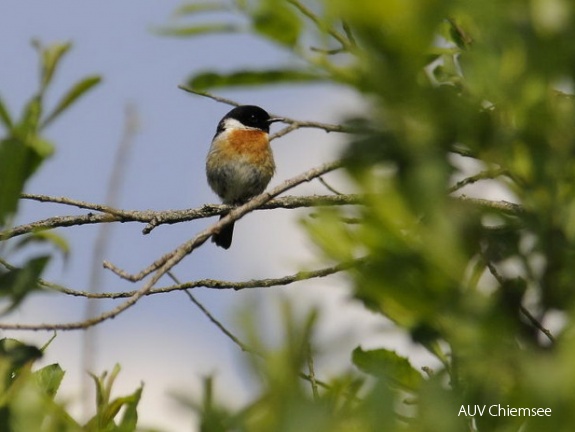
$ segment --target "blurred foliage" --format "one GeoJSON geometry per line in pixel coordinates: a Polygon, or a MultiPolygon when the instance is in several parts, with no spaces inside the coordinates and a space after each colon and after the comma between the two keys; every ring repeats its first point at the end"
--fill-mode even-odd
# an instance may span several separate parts
{"type": "Polygon", "coordinates": [[[57,234],[44,232],[33,233],[14,243],[1,242],[1,231],[11,225],[17,213],[19,200],[27,182],[42,164],[54,152],[54,146],[44,136],[44,129],[64,112],[88,91],[100,82],[100,77],[92,76],[81,79],[70,87],[59,99],[53,109],[47,110],[44,102],[61,61],[72,46],[68,43],[43,46],[37,41],[32,42],[38,54],[40,62],[39,88],[25,105],[19,119],[15,118],[0,96],[0,124],[2,128],[0,139],[0,298],[5,305],[0,311],[0,315],[11,311],[21,303],[30,292],[39,289],[37,281],[51,258],[50,254],[44,254],[30,258],[17,268],[8,264],[4,259],[17,252],[31,255],[26,251],[32,251],[31,244],[49,244],[54,246],[66,256],[69,252],[67,242],[57,234]]]}
{"type": "MultiPolygon", "coordinates": [[[[339,0],[238,0],[218,3],[217,9],[184,5],[177,11],[175,27],[195,26],[199,14],[212,13],[219,24],[252,33],[292,53],[293,63],[271,75],[246,69],[224,74],[211,70],[189,79],[189,83],[205,89],[249,84],[269,84],[297,82],[299,74],[351,88],[363,95],[370,114],[361,120],[351,111],[355,124],[366,125],[364,133],[352,135],[344,155],[349,176],[366,198],[354,215],[361,223],[346,224],[349,209],[327,209],[319,217],[303,222],[326,260],[356,264],[351,270],[353,295],[369,309],[385,316],[437,358],[439,366],[423,374],[402,357],[383,348],[367,351],[358,348],[351,357],[356,366],[376,380],[358,393],[357,381],[340,376],[320,389],[318,398],[303,390],[294,368],[284,368],[281,382],[274,381],[274,372],[262,366],[259,370],[268,381],[260,398],[247,410],[251,415],[220,413],[220,420],[234,418],[233,427],[223,421],[204,422],[203,431],[236,430],[388,431],[392,430],[491,431],[571,430],[575,419],[575,353],[573,316],[575,305],[575,121],[575,7],[570,0],[526,0],[469,2],[458,0],[361,1],[339,0]],[[454,180],[473,177],[472,166],[485,170],[476,180],[492,179],[520,205],[513,211],[498,202],[464,200],[453,191],[454,180]],[[551,417],[459,416],[461,407],[503,406],[552,409],[551,417]],[[542,326],[553,325],[553,336],[542,326]]],[[[204,416],[213,416],[214,410],[203,410],[204,416]]]]}
{"type": "Polygon", "coordinates": [[[94,377],[97,393],[97,413],[84,425],[80,424],[69,415],[66,406],[55,399],[65,373],[58,364],[51,364],[36,370],[32,370],[35,361],[42,357],[43,349],[28,345],[13,339],[0,339],[0,430],[4,432],[114,432],[136,432],[136,410],[142,391],[141,387],[130,395],[111,399],[112,385],[120,370],[117,365],[108,378],[106,372],[100,377],[94,377]],[[114,421],[121,409],[123,413],[119,421],[114,421]]]}

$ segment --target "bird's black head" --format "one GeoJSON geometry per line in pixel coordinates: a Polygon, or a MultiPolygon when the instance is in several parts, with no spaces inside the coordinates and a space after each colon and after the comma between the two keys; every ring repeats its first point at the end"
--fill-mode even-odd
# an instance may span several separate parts
{"type": "Polygon", "coordinates": [[[225,115],[218,125],[218,133],[228,128],[237,127],[255,128],[263,131],[269,133],[270,124],[273,122],[282,120],[284,119],[272,117],[263,109],[254,105],[242,105],[233,109],[225,115]]]}

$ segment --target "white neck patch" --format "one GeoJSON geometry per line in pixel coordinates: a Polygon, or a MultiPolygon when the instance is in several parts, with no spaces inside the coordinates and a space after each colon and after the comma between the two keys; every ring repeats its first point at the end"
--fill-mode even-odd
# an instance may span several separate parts
{"type": "Polygon", "coordinates": [[[259,130],[259,129],[252,127],[246,126],[236,119],[232,118],[228,118],[224,120],[224,130],[236,129],[251,130],[259,130]]]}

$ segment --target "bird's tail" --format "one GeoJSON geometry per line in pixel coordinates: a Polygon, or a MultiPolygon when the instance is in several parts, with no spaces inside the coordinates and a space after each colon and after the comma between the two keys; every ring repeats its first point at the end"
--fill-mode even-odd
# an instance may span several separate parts
{"type": "MultiPolygon", "coordinates": [[[[217,233],[212,236],[212,240],[216,245],[225,249],[229,249],[231,245],[232,241],[234,226],[234,221],[221,229],[219,233],[217,233]]],[[[225,216],[226,215],[221,215],[220,220],[225,216]]]]}

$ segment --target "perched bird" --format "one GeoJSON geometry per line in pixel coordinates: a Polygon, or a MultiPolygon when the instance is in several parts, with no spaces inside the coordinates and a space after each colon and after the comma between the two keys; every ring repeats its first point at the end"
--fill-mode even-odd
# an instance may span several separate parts
{"type": "MultiPolygon", "coordinates": [[[[208,183],[212,189],[222,200],[224,204],[237,205],[243,204],[253,197],[262,193],[270,181],[275,171],[275,165],[269,141],[269,129],[271,123],[285,120],[281,118],[272,117],[262,108],[252,105],[245,105],[234,108],[223,117],[219,123],[206,160],[206,171],[208,183]]],[[[222,228],[220,232],[213,235],[212,240],[218,246],[228,249],[231,245],[234,226],[233,222],[222,228]]]]}

